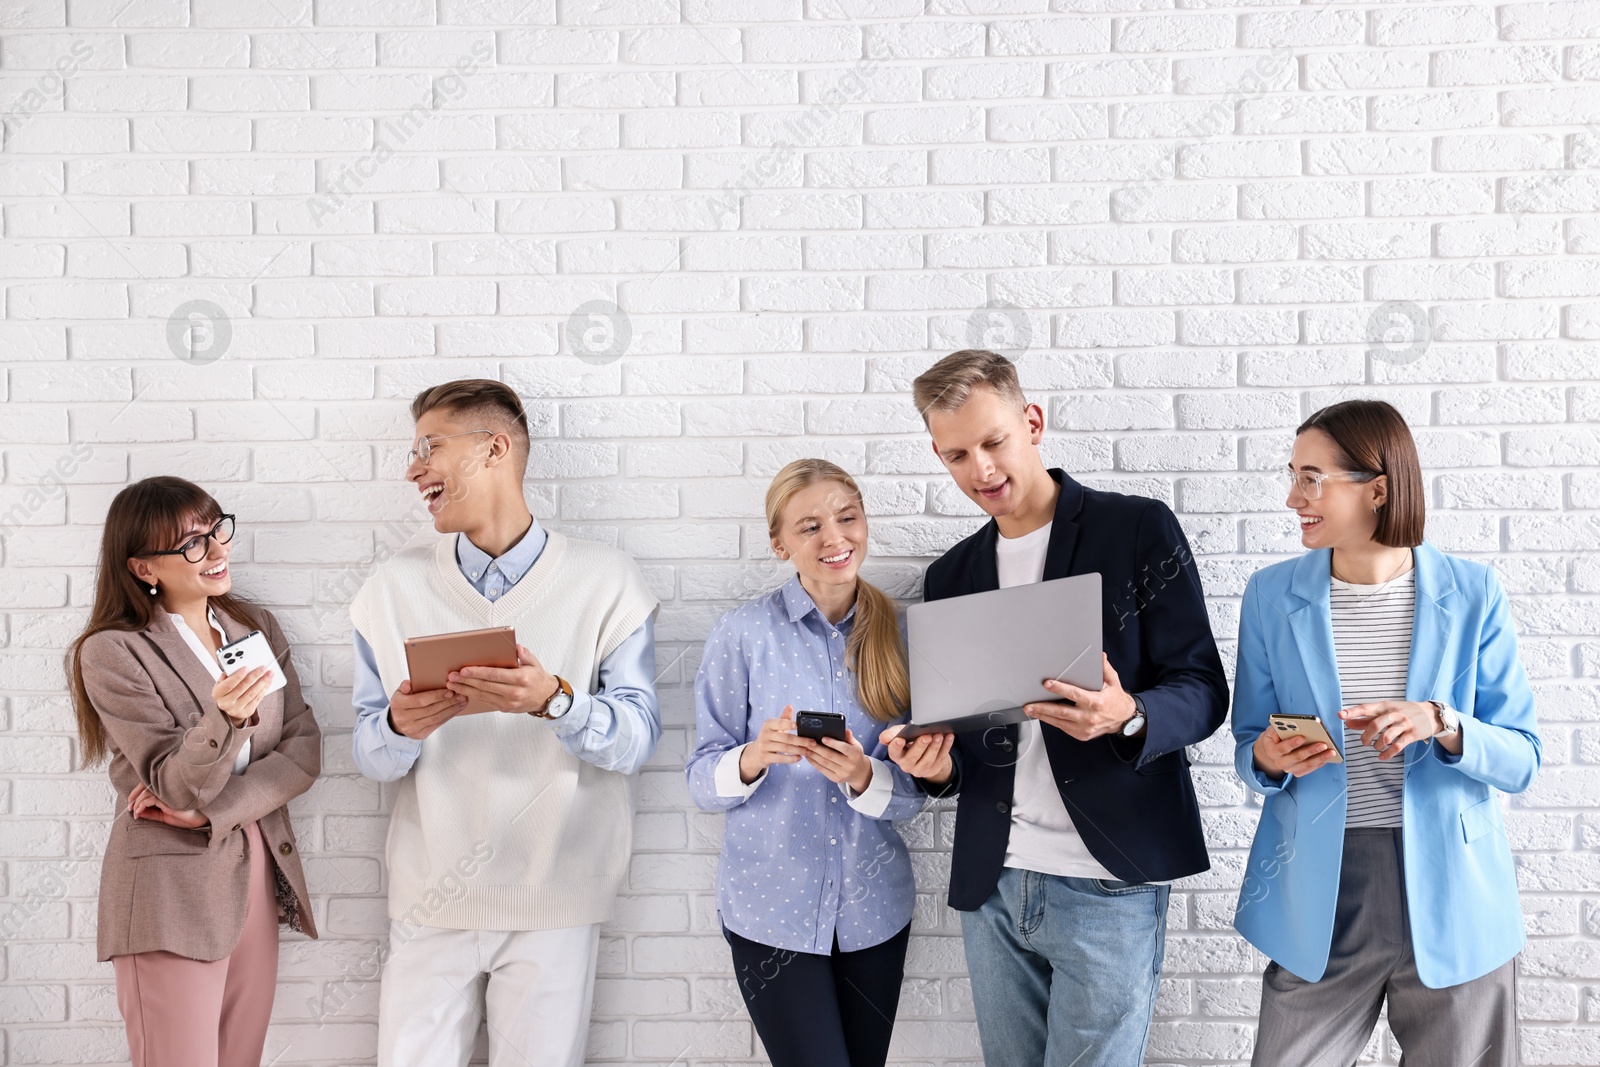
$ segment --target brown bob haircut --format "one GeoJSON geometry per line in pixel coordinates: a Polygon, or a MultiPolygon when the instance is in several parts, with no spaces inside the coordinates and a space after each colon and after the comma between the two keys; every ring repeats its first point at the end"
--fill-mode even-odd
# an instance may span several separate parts
{"type": "Polygon", "coordinates": [[[1296,429],[1296,436],[1311,429],[1323,430],[1335,443],[1341,464],[1346,470],[1387,476],[1387,498],[1379,508],[1374,540],[1388,547],[1415,547],[1424,540],[1425,494],[1415,442],[1402,414],[1388,402],[1353,398],[1317,410],[1296,429]]]}
{"type": "Polygon", "coordinates": [[[982,385],[990,388],[1004,401],[1020,409],[1027,407],[1014,362],[992,351],[969,349],[955,352],[943,357],[913,381],[913,400],[926,425],[930,412],[952,412],[965,404],[975,387],[982,385]]]}
{"type": "Polygon", "coordinates": [[[415,396],[409,409],[414,422],[431,410],[442,409],[457,417],[475,416],[485,423],[485,428],[507,433],[519,462],[525,467],[530,447],[530,435],[524,405],[515,390],[501,382],[489,379],[461,379],[425,388],[415,396]]]}

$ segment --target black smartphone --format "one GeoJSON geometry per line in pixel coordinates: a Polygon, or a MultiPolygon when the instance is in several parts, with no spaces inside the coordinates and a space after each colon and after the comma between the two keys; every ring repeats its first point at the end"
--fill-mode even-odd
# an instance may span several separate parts
{"type": "Polygon", "coordinates": [[[846,724],[844,716],[838,713],[815,711],[797,711],[796,716],[797,735],[801,737],[816,740],[826,737],[830,737],[842,742],[846,740],[846,724]]]}

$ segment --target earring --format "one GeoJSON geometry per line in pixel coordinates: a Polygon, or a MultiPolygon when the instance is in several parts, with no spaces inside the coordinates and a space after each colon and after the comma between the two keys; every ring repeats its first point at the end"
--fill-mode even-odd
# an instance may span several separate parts
{"type": "Polygon", "coordinates": [[[149,588],[150,595],[154,596],[158,594],[158,587],[152,584],[149,588]]]}

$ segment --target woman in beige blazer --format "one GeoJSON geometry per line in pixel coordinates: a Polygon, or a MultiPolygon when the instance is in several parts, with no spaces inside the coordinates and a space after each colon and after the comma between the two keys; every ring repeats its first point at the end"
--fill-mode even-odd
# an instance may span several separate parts
{"type": "Polygon", "coordinates": [[[282,632],[272,614],[232,596],[228,561],[234,522],[208,493],[183,479],[159,476],[130,485],[117,494],[106,517],[92,618],[68,657],[84,764],[106,759],[119,800],[101,872],[97,958],[112,961],[134,1067],[259,1067],[276,984],[279,923],[316,937],[308,892],[286,803],[311,787],[320,770],[320,731],[302,696],[282,632]],[[258,629],[266,636],[287,678],[287,686],[267,695],[271,674],[264,668],[224,677],[215,655],[220,645],[258,629]]]}

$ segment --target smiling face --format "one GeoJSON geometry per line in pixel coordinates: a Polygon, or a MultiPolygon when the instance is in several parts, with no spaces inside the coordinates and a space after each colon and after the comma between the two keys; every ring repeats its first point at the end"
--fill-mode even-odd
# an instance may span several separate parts
{"type": "Polygon", "coordinates": [[[509,438],[503,433],[471,432],[488,429],[482,418],[469,415],[464,418],[443,407],[424,412],[417,420],[415,441],[427,436],[433,444],[427,462],[414,457],[406,471],[406,478],[418,489],[438,533],[466,532],[484,524],[484,511],[493,509],[494,493],[490,491],[490,481],[502,473],[509,449],[509,438]]]}
{"type": "MultiPolygon", "coordinates": [[[[1355,549],[1372,542],[1378,517],[1373,510],[1387,499],[1387,477],[1382,475],[1363,483],[1342,476],[1324,480],[1320,499],[1311,499],[1296,486],[1291,486],[1286,503],[1298,515],[1302,543],[1307,549],[1328,548],[1355,549]]],[[[1290,461],[1291,470],[1310,472],[1340,472],[1348,470],[1333,437],[1323,430],[1312,427],[1296,436],[1290,461]]]]}
{"type": "Polygon", "coordinates": [[[1044,414],[1036,403],[1017,408],[987,386],[974,387],[965,402],[953,411],[929,410],[927,421],[935,452],[963,492],[991,516],[998,519],[1011,515],[1050,478],[1037,453],[1044,429],[1044,414]]]}
{"type": "MultiPolygon", "coordinates": [[[[205,538],[206,554],[200,562],[191,562],[180,555],[132,557],[128,561],[129,567],[142,584],[157,586],[163,604],[169,607],[203,600],[208,597],[226,594],[231,590],[231,569],[228,564],[233,542],[219,544],[215,539],[205,538]]],[[[204,538],[217,522],[216,515],[191,520],[184,524],[184,532],[170,543],[153,546],[157,550],[180,548],[195,538],[204,538]]]]}
{"type": "Polygon", "coordinates": [[[785,505],[770,541],[777,557],[793,562],[804,584],[812,588],[835,587],[854,587],[861,564],[865,557],[868,535],[866,517],[860,501],[844,483],[829,479],[815,482],[794,492],[785,505]]]}

